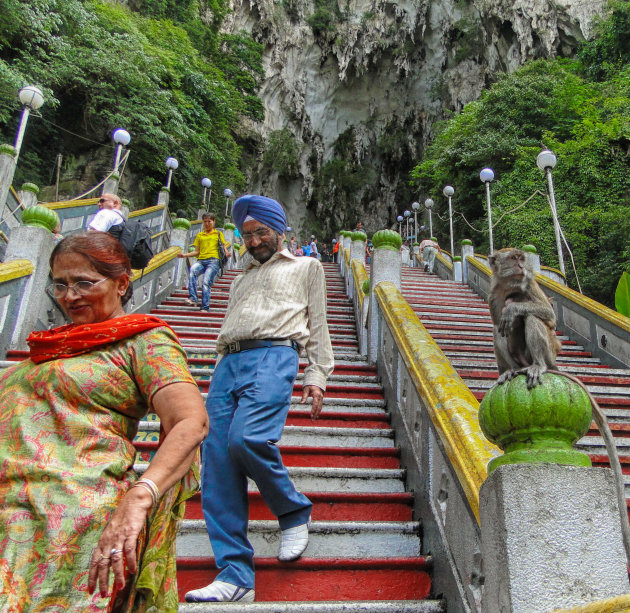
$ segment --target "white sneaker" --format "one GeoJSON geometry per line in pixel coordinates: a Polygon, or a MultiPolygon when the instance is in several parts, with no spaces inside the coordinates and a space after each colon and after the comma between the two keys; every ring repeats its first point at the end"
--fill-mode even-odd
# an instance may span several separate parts
{"type": "Polygon", "coordinates": [[[245,603],[254,602],[255,594],[254,589],[241,587],[225,582],[215,580],[214,582],[203,588],[190,591],[185,594],[185,602],[241,602],[245,603]]]}
{"type": "Polygon", "coordinates": [[[310,525],[310,517],[307,523],[291,528],[282,531],[282,537],[278,554],[277,559],[284,562],[297,560],[307,548],[309,536],[308,529],[310,525]]]}

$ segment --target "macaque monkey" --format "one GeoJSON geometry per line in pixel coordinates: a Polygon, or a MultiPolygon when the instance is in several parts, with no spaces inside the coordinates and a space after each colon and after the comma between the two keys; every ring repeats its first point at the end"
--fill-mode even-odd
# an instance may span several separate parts
{"type": "Polygon", "coordinates": [[[488,259],[493,272],[489,298],[489,305],[494,327],[494,347],[499,373],[498,383],[502,384],[521,373],[527,375],[527,387],[531,389],[542,382],[541,375],[548,370],[556,368],[556,357],[561,345],[555,335],[556,319],[550,302],[537,283],[533,271],[527,262],[525,252],[518,249],[506,248],[494,252],[488,259]]]}

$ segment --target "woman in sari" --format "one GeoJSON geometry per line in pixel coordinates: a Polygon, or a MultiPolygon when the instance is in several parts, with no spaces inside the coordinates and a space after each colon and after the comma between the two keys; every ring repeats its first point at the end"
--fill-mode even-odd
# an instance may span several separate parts
{"type": "Polygon", "coordinates": [[[70,236],[55,246],[50,259],[53,283],[48,289],[73,323],[52,330],[32,333],[29,338],[30,358],[0,373],[0,610],[4,613],[33,612],[176,611],[178,598],[175,577],[175,537],[185,502],[198,488],[198,447],[207,433],[207,417],[201,395],[188,369],[186,355],[173,331],[160,319],[146,315],[126,315],[122,307],[131,296],[129,260],[117,240],[104,232],[70,236]],[[140,480],[133,468],[136,453],[132,443],[140,421],[150,409],[159,416],[164,439],[140,480]]]}

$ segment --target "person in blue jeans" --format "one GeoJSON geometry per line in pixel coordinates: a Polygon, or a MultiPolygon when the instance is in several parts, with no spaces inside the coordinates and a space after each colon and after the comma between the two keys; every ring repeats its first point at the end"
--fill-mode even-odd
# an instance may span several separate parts
{"type": "Polygon", "coordinates": [[[202,290],[202,300],[201,311],[209,311],[211,294],[211,287],[219,270],[219,240],[223,244],[229,257],[228,246],[222,232],[215,230],[215,215],[206,212],[202,217],[204,229],[197,234],[193,243],[194,249],[187,253],[178,254],[178,257],[183,258],[198,257],[197,261],[189,270],[189,296],[185,303],[192,306],[197,306],[197,278],[203,273],[202,290]]]}
{"type": "Polygon", "coordinates": [[[301,558],[308,545],[312,502],[297,490],[283,461],[278,446],[291,403],[294,382],[299,369],[299,351],[304,350],[307,363],[303,378],[302,404],[312,397],[311,417],[316,420],[321,413],[327,378],[335,366],[326,317],[326,287],[323,266],[314,258],[296,257],[283,247],[287,216],[279,202],[263,196],[247,195],[235,200],[232,217],[240,231],[252,261],[232,283],[228,305],[216,346],[218,356],[207,397],[210,432],[203,445],[202,506],[218,574],[211,584],[186,592],[186,602],[253,602],[255,598],[254,548],[248,538],[248,476],[255,482],[262,497],[278,521],[281,536],[277,558],[283,563],[301,558]]]}

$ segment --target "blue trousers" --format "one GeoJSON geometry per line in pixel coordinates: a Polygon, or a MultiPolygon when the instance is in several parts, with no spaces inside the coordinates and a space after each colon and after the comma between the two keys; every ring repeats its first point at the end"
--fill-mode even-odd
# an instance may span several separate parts
{"type": "Polygon", "coordinates": [[[210,258],[199,260],[190,268],[189,275],[189,298],[197,302],[197,278],[203,272],[202,293],[202,309],[209,309],[211,293],[211,287],[219,270],[219,258],[210,258]]]}
{"type": "Polygon", "coordinates": [[[220,362],[213,375],[206,404],[209,417],[209,433],[203,444],[202,501],[204,516],[219,573],[216,579],[247,588],[254,588],[254,551],[247,537],[248,513],[247,477],[253,479],[270,510],[276,515],[282,530],[305,523],[309,518],[312,505],[308,498],[296,490],[283,463],[276,443],[280,439],[289,409],[293,385],[298,369],[298,353],[290,347],[276,346],[226,355],[220,362]]]}

